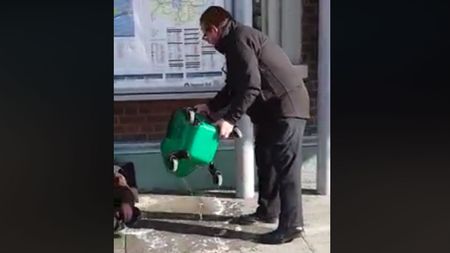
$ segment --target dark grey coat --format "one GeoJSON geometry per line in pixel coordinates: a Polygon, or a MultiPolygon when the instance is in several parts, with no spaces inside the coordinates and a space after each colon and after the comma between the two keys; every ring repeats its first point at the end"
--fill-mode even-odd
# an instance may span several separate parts
{"type": "Polygon", "coordinates": [[[255,124],[286,117],[309,118],[309,97],[303,81],[299,77],[289,59],[282,49],[265,35],[257,30],[231,20],[225,26],[220,39],[215,48],[226,56],[226,83],[224,87],[208,104],[212,111],[217,111],[229,105],[229,109],[222,118],[234,124],[241,118],[242,114],[247,113],[255,124]]]}

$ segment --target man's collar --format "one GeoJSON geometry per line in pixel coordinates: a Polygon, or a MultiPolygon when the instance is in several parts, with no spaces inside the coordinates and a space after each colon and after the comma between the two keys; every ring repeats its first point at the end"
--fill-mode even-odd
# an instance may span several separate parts
{"type": "Polygon", "coordinates": [[[215,49],[221,53],[224,54],[226,49],[227,42],[230,36],[230,35],[235,28],[237,24],[237,22],[233,19],[231,17],[231,19],[227,21],[227,22],[221,30],[221,34],[218,42],[215,46],[215,49]]]}

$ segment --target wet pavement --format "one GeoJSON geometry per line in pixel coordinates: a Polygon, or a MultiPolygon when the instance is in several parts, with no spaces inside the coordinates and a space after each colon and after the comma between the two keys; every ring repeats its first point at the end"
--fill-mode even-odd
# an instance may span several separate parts
{"type": "Polygon", "coordinates": [[[329,197],[310,194],[304,194],[305,235],[289,243],[278,245],[266,245],[258,243],[258,234],[269,232],[276,228],[276,224],[266,224],[258,223],[247,226],[232,224],[233,217],[254,212],[257,205],[256,198],[245,200],[222,196],[218,197],[206,195],[218,195],[216,194],[203,194],[199,196],[189,196],[150,194],[141,194],[137,205],[143,212],[142,219],[131,228],[126,228],[120,232],[114,240],[114,253],[176,252],[184,253],[255,252],[272,252],[279,250],[284,253],[297,252],[295,253],[308,252],[326,253],[330,251],[330,218],[329,197]]]}

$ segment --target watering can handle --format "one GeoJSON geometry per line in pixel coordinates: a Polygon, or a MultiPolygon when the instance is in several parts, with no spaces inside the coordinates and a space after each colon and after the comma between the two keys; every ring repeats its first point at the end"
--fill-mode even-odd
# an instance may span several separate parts
{"type": "Polygon", "coordinates": [[[240,129],[236,126],[234,126],[233,130],[230,135],[230,137],[237,138],[242,138],[243,135],[240,129]]]}

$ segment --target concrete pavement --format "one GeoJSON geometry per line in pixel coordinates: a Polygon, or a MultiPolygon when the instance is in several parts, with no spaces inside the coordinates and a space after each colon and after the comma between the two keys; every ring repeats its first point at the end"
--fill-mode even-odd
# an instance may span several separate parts
{"type": "Polygon", "coordinates": [[[265,245],[256,242],[258,235],[275,229],[277,225],[270,225],[259,223],[248,226],[229,224],[232,218],[240,215],[254,212],[257,205],[257,197],[245,200],[228,197],[224,194],[220,195],[208,193],[202,193],[201,195],[189,196],[153,194],[141,194],[137,205],[143,212],[142,219],[132,228],[123,229],[114,240],[114,253],[126,253],[169,252],[188,253],[255,252],[266,253],[270,252],[297,253],[326,253],[330,252],[330,197],[311,194],[303,194],[303,200],[306,233],[303,238],[299,238],[289,243],[278,245],[265,245]]]}

